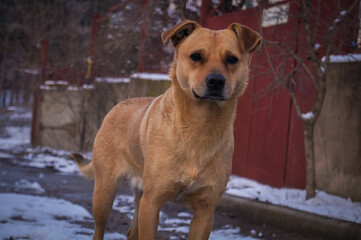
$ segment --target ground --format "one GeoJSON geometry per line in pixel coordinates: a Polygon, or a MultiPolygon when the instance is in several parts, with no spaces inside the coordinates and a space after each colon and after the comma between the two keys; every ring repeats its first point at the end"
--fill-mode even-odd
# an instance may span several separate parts
{"type": "MultiPolygon", "coordinates": [[[[68,151],[50,149],[43,147],[32,148],[29,143],[31,112],[29,107],[14,107],[0,110],[0,239],[90,239],[93,232],[93,220],[91,215],[93,184],[80,176],[76,169],[75,163],[71,159],[68,151]]],[[[215,214],[215,222],[210,239],[238,239],[242,240],[269,239],[285,240],[292,239],[304,240],[309,239],[318,239],[290,232],[275,227],[254,224],[239,216],[217,210],[215,214]]],[[[130,224],[133,212],[132,193],[124,182],[118,192],[108,224],[106,239],[126,239],[125,234],[130,224]]],[[[189,210],[181,206],[173,204],[167,204],[161,211],[158,239],[186,239],[192,214],[189,210]]]]}

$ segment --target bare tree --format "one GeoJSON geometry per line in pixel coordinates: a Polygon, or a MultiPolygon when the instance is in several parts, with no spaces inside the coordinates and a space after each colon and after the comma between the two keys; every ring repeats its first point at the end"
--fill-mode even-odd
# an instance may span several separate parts
{"type": "MultiPolygon", "coordinates": [[[[289,18],[297,18],[298,25],[294,27],[294,31],[286,33],[275,32],[275,39],[271,40],[265,39],[264,44],[269,66],[274,76],[274,81],[268,86],[267,91],[283,86],[290,95],[294,107],[300,120],[304,123],[304,139],[306,167],[306,199],[314,197],[316,188],[315,165],[314,142],[314,129],[321,112],[325,96],[327,89],[326,78],[331,60],[332,54],[339,53],[341,54],[347,52],[347,49],[352,48],[352,43],[348,42],[351,34],[356,39],[359,27],[355,28],[355,23],[357,23],[357,14],[356,9],[361,0],[355,0],[346,6],[340,0],[328,1],[321,1],[303,0],[298,2],[298,12],[287,13],[289,18]],[[312,107],[307,113],[303,113],[300,104],[303,100],[295,92],[296,82],[300,85],[310,82],[315,90],[314,102],[312,107]],[[296,79],[296,74],[301,77],[296,79]]],[[[281,14],[284,15],[283,10],[280,9],[281,14]]]]}
{"type": "Polygon", "coordinates": [[[49,60],[54,68],[64,68],[82,69],[86,64],[84,59],[85,51],[88,52],[90,24],[86,24],[88,15],[91,8],[91,1],[72,1],[66,2],[58,1],[6,1],[0,4],[0,9],[3,21],[1,22],[0,35],[1,40],[0,45],[0,62],[1,60],[0,87],[1,91],[10,86],[16,89],[26,85],[24,77],[22,74],[24,71],[33,72],[40,72],[41,64],[41,54],[42,42],[49,39],[49,60]],[[17,80],[12,77],[15,74],[19,74],[19,79],[17,80]]]}

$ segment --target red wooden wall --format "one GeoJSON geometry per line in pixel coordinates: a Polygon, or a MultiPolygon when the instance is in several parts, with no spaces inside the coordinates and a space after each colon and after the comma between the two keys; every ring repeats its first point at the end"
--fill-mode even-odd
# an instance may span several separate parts
{"type": "MultiPolygon", "coordinates": [[[[305,159],[303,133],[303,124],[297,115],[288,92],[282,86],[270,89],[270,83],[274,82],[275,76],[272,72],[268,58],[272,57],[271,63],[275,66],[284,59],[278,54],[277,49],[263,47],[253,55],[249,86],[245,93],[239,100],[235,125],[235,147],[233,163],[233,173],[248,178],[277,187],[286,187],[305,188],[305,159]]],[[[203,7],[200,21],[203,26],[214,30],[227,28],[232,22],[237,22],[248,26],[262,34],[263,38],[273,41],[283,39],[291,50],[303,57],[307,54],[305,46],[306,40],[302,30],[304,27],[301,18],[289,18],[287,23],[265,28],[261,27],[262,6],[229,13],[220,16],[207,16],[211,11],[203,7]]],[[[300,102],[300,107],[304,113],[311,109],[315,92],[313,85],[308,81],[304,81],[305,77],[302,72],[293,75],[297,86],[295,92],[300,102]]],[[[297,14],[299,10],[299,1],[290,1],[290,14],[297,14]]],[[[287,73],[292,67],[295,62],[290,58],[285,62],[284,69],[287,73]]],[[[332,17],[332,9],[326,9],[323,18],[332,17]]],[[[327,29],[321,29],[320,32],[327,32],[327,29]]]]}

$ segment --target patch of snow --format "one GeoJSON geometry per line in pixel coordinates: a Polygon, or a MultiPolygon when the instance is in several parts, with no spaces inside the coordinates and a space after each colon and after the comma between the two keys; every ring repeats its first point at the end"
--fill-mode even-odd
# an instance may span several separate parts
{"type": "Polygon", "coordinates": [[[21,189],[32,190],[36,192],[37,193],[44,193],[45,191],[41,186],[39,183],[35,182],[29,182],[28,180],[22,179],[15,183],[15,188],[17,189],[21,189]]]}
{"type": "Polygon", "coordinates": [[[312,111],[302,114],[302,116],[303,118],[308,120],[314,118],[314,115],[312,111]]]}
{"type": "MultiPolygon", "coordinates": [[[[83,240],[90,239],[93,233],[92,229],[85,228],[74,222],[88,222],[92,220],[92,217],[86,209],[80,206],[64,200],[44,197],[32,196],[20,194],[0,194],[0,238],[3,239],[13,238],[18,239],[43,240],[51,239],[58,240],[76,239],[83,240]]],[[[106,234],[105,239],[126,239],[125,235],[117,233],[106,234]]]]}
{"type": "Polygon", "coordinates": [[[40,74],[40,70],[38,69],[24,69],[23,72],[26,73],[34,75],[39,75],[40,74]]]}
{"type": "Polygon", "coordinates": [[[179,212],[177,216],[181,218],[192,218],[193,215],[191,213],[185,212],[180,212],[180,214],[179,212]]]}
{"type": "Polygon", "coordinates": [[[82,88],[85,89],[95,89],[95,86],[92,84],[83,84],[82,88]]]}
{"type": "Polygon", "coordinates": [[[13,158],[14,156],[10,154],[6,153],[0,152],[0,158],[13,158]]]}
{"type": "Polygon", "coordinates": [[[32,112],[28,111],[29,112],[15,112],[10,115],[10,119],[13,120],[25,119],[30,120],[32,117],[32,112]]]}
{"type": "Polygon", "coordinates": [[[43,83],[46,85],[69,85],[69,82],[61,80],[47,80],[43,83]]]}
{"type": "Polygon", "coordinates": [[[135,73],[131,75],[131,78],[137,79],[141,79],[157,81],[168,81],[172,80],[170,79],[168,74],[152,73],[135,73]]]}
{"type": "Polygon", "coordinates": [[[68,86],[67,90],[70,91],[79,91],[80,89],[78,87],[74,86],[68,86]]]}
{"type": "Polygon", "coordinates": [[[343,16],[348,12],[345,10],[344,10],[340,12],[340,15],[343,16]]]}
{"type": "Polygon", "coordinates": [[[128,195],[117,195],[113,203],[113,209],[123,214],[126,214],[129,219],[132,219],[135,211],[134,208],[134,206],[133,197],[128,195]]]}
{"type": "Polygon", "coordinates": [[[83,229],[78,225],[67,221],[87,221],[92,217],[84,208],[64,200],[18,194],[0,194],[0,221],[5,223],[0,224],[0,238],[8,238],[45,239],[88,239],[92,231],[83,229]],[[78,232],[88,233],[88,236],[81,235],[77,235],[78,232]],[[69,219],[66,221],[63,219],[69,219]]]}
{"type": "MultiPolygon", "coordinates": [[[[95,80],[96,82],[113,83],[129,83],[130,81],[130,79],[128,78],[123,78],[107,77],[96,77],[95,80]]],[[[130,63],[129,59],[127,62],[127,64],[129,60],[129,64],[130,63]]]]}
{"type": "Polygon", "coordinates": [[[191,219],[185,219],[187,220],[183,219],[176,218],[172,218],[170,219],[166,219],[164,222],[164,224],[169,225],[174,225],[185,224],[189,225],[191,221],[191,219]]]}
{"type": "MultiPolygon", "coordinates": [[[[357,62],[361,61],[361,54],[348,54],[346,55],[330,55],[330,62],[337,62],[341,63],[346,62],[357,62]]],[[[327,61],[326,60],[326,58],[324,55],[321,60],[323,62],[327,61]]]]}
{"type": "Polygon", "coordinates": [[[12,111],[19,111],[22,109],[20,107],[16,106],[9,106],[8,105],[7,110],[12,111]]]}
{"type": "Polygon", "coordinates": [[[55,87],[51,87],[47,85],[40,85],[40,89],[43,90],[57,90],[57,88],[55,87]]]}
{"type": "Polygon", "coordinates": [[[14,164],[15,163],[22,166],[26,166],[40,168],[53,168],[65,174],[71,174],[78,173],[78,168],[76,162],[68,157],[69,158],[64,157],[70,155],[70,153],[63,155],[54,155],[54,153],[43,151],[41,149],[43,148],[36,148],[40,150],[34,150],[25,155],[23,160],[21,161],[14,160],[14,164]]]}
{"type": "Polygon", "coordinates": [[[238,228],[229,228],[219,229],[212,231],[210,236],[209,239],[212,240],[256,240],[256,238],[243,236],[240,233],[240,228],[236,227],[238,228]]]}
{"type": "Polygon", "coordinates": [[[19,126],[15,127],[13,126],[9,126],[5,128],[6,134],[7,137],[4,137],[0,138],[0,149],[6,150],[14,148],[20,145],[23,145],[30,144],[30,127],[28,126],[19,126]]]}
{"type": "Polygon", "coordinates": [[[257,231],[253,229],[251,229],[250,234],[255,235],[257,234],[257,231]]]}
{"type": "Polygon", "coordinates": [[[183,233],[187,234],[189,231],[189,226],[164,226],[160,224],[158,227],[158,231],[172,232],[183,233]]]}
{"type": "Polygon", "coordinates": [[[314,46],[315,50],[318,50],[321,46],[321,44],[317,43],[316,42],[314,46]]]}
{"type": "Polygon", "coordinates": [[[274,188],[257,182],[252,180],[232,175],[227,186],[226,193],[232,195],[245,198],[258,200],[258,201],[270,203],[276,205],[284,206],[303,211],[337,219],[349,221],[357,223],[361,223],[361,202],[354,202],[349,199],[342,198],[334,195],[328,194],[322,191],[317,191],[315,198],[305,200],[306,194],[305,190],[282,188],[274,188]]]}

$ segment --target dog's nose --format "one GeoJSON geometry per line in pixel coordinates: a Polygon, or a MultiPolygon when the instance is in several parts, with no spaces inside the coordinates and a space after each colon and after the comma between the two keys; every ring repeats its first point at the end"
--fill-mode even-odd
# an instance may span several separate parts
{"type": "Polygon", "coordinates": [[[212,73],[207,76],[205,82],[206,80],[206,86],[211,90],[220,90],[224,88],[226,81],[223,75],[222,74],[218,74],[212,73]]]}

